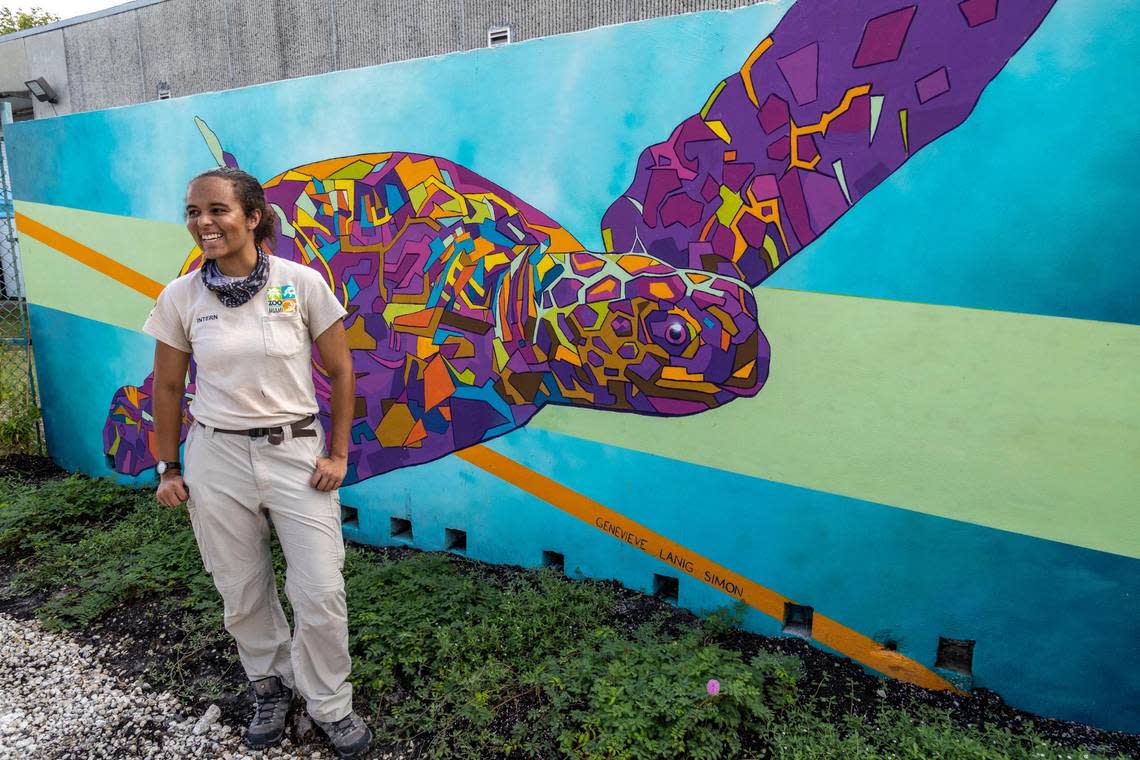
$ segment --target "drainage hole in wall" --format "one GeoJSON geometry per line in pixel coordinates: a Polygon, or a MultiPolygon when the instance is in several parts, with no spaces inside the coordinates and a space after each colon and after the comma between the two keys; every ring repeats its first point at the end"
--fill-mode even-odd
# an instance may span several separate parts
{"type": "Polygon", "coordinates": [[[544,550],[542,553],[542,567],[555,570],[560,573],[564,573],[565,563],[565,558],[563,554],[558,552],[544,550]]]}
{"type": "Polygon", "coordinates": [[[413,541],[412,524],[410,520],[396,517],[390,518],[390,534],[392,538],[409,542],[413,541]]]}
{"type": "Polygon", "coordinates": [[[812,634],[813,618],[814,611],[812,607],[804,605],[798,605],[787,601],[784,606],[784,613],[783,632],[811,639],[812,634]]]}
{"type": "Polygon", "coordinates": [[[935,667],[970,676],[972,675],[972,660],[975,640],[962,640],[939,637],[935,667]]]}
{"type": "Polygon", "coordinates": [[[358,509],[354,507],[341,504],[341,514],[342,526],[358,529],[359,525],[358,509]]]}
{"type": "Polygon", "coordinates": [[[657,597],[674,604],[678,603],[679,591],[679,578],[672,576],[654,574],[653,579],[653,594],[657,597]]]}
{"type": "Polygon", "coordinates": [[[460,553],[466,553],[467,547],[467,534],[465,530],[447,528],[445,531],[445,550],[460,553]]]}

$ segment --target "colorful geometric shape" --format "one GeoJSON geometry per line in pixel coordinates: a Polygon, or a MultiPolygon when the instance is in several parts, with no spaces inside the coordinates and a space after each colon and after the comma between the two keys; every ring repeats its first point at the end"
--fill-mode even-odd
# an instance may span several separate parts
{"type": "Polygon", "coordinates": [[[878,125],[885,98],[884,96],[878,95],[871,95],[870,99],[871,117],[869,141],[873,141],[878,125]]]}
{"type": "Polygon", "coordinates": [[[848,205],[852,203],[850,194],[847,186],[842,163],[842,160],[837,160],[832,163],[832,167],[835,172],[838,181],[843,194],[847,201],[848,205]]]}
{"type": "Polygon", "coordinates": [[[950,86],[947,68],[943,66],[920,79],[914,84],[920,103],[924,103],[950,90],[950,86]]]}
{"type": "Polygon", "coordinates": [[[896,60],[899,56],[915,13],[917,6],[911,5],[869,20],[866,24],[860,44],[852,64],[854,68],[859,68],[896,60]]]}
{"type": "Polygon", "coordinates": [[[817,97],[818,88],[817,84],[819,47],[817,42],[813,42],[777,60],[777,64],[798,105],[805,105],[815,101],[817,97]]]}
{"type": "Polygon", "coordinates": [[[964,0],[959,3],[959,7],[969,27],[973,28],[989,22],[995,19],[997,14],[998,0],[964,0]]]}
{"type": "Polygon", "coordinates": [[[765,100],[758,113],[758,121],[766,134],[770,134],[783,127],[788,125],[790,114],[787,102],[775,94],[771,94],[765,100]]]}

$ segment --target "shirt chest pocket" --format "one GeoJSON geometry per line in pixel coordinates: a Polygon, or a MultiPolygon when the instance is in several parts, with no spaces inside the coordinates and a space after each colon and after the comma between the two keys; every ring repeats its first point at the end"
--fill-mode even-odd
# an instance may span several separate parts
{"type": "Polygon", "coordinates": [[[279,317],[273,316],[266,316],[262,318],[265,352],[268,356],[284,358],[291,358],[295,356],[305,347],[307,334],[306,328],[300,315],[284,315],[279,317]]]}

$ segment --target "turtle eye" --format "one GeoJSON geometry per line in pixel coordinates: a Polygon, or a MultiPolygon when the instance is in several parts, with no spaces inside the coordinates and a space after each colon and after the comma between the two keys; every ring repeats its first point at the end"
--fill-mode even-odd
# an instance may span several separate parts
{"type": "Polygon", "coordinates": [[[665,337],[668,342],[675,346],[681,345],[685,343],[689,340],[689,331],[684,323],[677,321],[672,321],[666,328],[665,333],[665,337]]]}

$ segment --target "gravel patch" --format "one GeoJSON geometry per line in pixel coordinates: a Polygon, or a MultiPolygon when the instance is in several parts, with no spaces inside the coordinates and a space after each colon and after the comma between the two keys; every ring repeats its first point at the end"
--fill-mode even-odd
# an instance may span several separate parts
{"type": "Polygon", "coordinates": [[[123,678],[105,670],[99,659],[114,654],[114,643],[99,647],[45,631],[36,620],[19,620],[0,613],[0,760],[94,760],[98,758],[209,758],[213,760],[236,760],[260,758],[300,758],[316,760],[336,757],[326,746],[296,746],[287,737],[282,744],[263,752],[250,751],[241,741],[242,727],[226,725],[215,705],[201,714],[193,714],[173,693],[152,690],[144,681],[123,678]]]}

